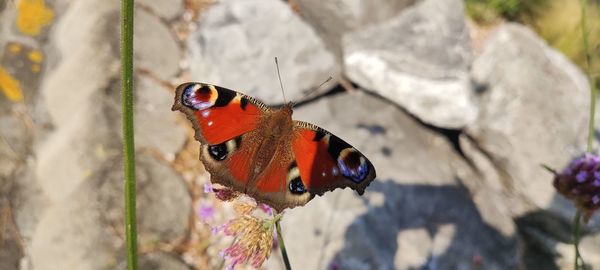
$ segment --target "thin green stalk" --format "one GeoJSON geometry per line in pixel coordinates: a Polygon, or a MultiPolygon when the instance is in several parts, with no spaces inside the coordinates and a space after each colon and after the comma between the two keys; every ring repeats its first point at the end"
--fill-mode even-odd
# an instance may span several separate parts
{"type": "Polygon", "coordinates": [[[291,266],[290,263],[285,246],[285,245],[281,231],[280,220],[281,219],[278,219],[275,224],[276,225],[277,237],[282,256],[285,264],[286,270],[291,270],[291,266]]]}
{"type": "Polygon", "coordinates": [[[586,62],[586,73],[590,81],[591,90],[590,93],[590,112],[588,133],[587,152],[592,152],[593,148],[594,130],[595,119],[596,97],[597,93],[595,80],[591,73],[593,69],[592,55],[589,47],[589,43],[587,23],[587,8],[588,4],[587,0],[580,0],[581,8],[581,15],[580,26],[582,33],[584,50],[586,62]]]}
{"type": "Polygon", "coordinates": [[[583,259],[580,254],[579,247],[580,236],[581,212],[577,211],[575,215],[574,222],[573,234],[574,236],[575,256],[574,269],[576,270],[583,269],[584,265],[585,265],[583,259]]]}
{"type": "Polygon", "coordinates": [[[122,105],[122,121],[124,164],[125,226],[128,270],[137,270],[137,244],[136,221],[136,194],[134,136],[133,111],[133,20],[134,0],[121,0],[121,83],[122,105]]]}

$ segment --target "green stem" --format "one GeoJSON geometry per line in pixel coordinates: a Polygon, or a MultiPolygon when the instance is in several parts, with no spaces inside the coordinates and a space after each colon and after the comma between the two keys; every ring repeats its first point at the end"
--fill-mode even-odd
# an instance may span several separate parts
{"type": "Polygon", "coordinates": [[[124,165],[125,219],[125,226],[128,270],[137,270],[137,246],[136,223],[136,194],[134,136],[133,113],[133,20],[134,0],[121,0],[121,83],[122,105],[122,121],[124,165]]]}
{"type": "Polygon", "coordinates": [[[583,269],[584,265],[583,259],[580,254],[579,248],[580,234],[581,214],[582,213],[578,210],[575,215],[574,222],[573,220],[574,226],[573,233],[574,237],[575,255],[574,269],[576,270],[583,269]]]}
{"type": "Polygon", "coordinates": [[[588,4],[587,0],[580,0],[581,8],[581,15],[580,26],[582,33],[582,37],[585,56],[586,62],[586,73],[590,81],[591,90],[590,93],[590,112],[588,133],[587,152],[592,152],[593,148],[593,143],[595,128],[594,130],[595,119],[596,97],[596,89],[595,80],[591,73],[592,73],[593,69],[592,62],[592,55],[589,48],[589,43],[587,23],[587,8],[588,4]]]}
{"type": "Polygon", "coordinates": [[[285,246],[285,245],[281,231],[280,220],[281,219],[278,219],[275,224],[276,225],[277,237],[282,256],[285,264],[286,270],[291,270],[291,266],[290,263],[285,246]]]}

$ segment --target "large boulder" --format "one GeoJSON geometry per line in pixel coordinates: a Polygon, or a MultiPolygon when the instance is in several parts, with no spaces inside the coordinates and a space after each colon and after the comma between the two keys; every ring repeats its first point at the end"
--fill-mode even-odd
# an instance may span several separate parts
{"type": "Polygon", "coordinates": [[[278,57],[282,80],[287,101],[298,101],[307,97],[307,92],[321,84],[330,76],[338,78],[341,70],[334,58],[310,26],[293,13],[289,6],[278,0],[226,0],[213,5],[203,13],[198,30],[191,35],[188,41],[189,56],[188,60],[191,71],[191,79],[233,89],[258,98],[270,104],[281,104],[285,101],[282,95],[273,57],[278,57]]]}
{"type": "Polygon", "coordinates": [[[341,39],[345,33],[357,30],[386,21],[394,17],[407,7],[418,1],[416,0],[332,0],[328,1],[312,0],[295,0],[292,2],[297,3],[299,12],[303,19],[311,24],[327,45],[341,61],[342,52],[341,39]]]}
{"type": "Polygon", "coordinates": [[[405,10],[393,19],[377,25],[346,34],[343,39],[344,67],[346,75],[355,83],[400,105],[424,122],[438,127],[460,129],[474,121],[477,115],[477,107],[473,101],[469,73],[471,59],[470,40],[464,19],[464,3],[459,0],[427,0],[405,10]]]}

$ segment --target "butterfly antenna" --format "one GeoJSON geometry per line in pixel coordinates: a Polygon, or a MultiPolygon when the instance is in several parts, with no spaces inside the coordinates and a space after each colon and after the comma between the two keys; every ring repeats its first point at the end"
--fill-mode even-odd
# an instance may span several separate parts
{"type": "Polygon", "coordinates": [[[280,71],[278,63],[278,59],[279,58],[275,57],[275,61],[277,72],[278,77],[279,79],[281,90],[283,95],[284,103],[287,103],[283,86],[282,81],[280,74],[280,71]]]}
{"type": "Polygon", "coordinates": [[[332,80],[332,78],[330,75],[326,80],[316,87],[308,91],[305,95],[305,97],[309,97],[312,94],[318,90],[325,84],[332,80]]]}

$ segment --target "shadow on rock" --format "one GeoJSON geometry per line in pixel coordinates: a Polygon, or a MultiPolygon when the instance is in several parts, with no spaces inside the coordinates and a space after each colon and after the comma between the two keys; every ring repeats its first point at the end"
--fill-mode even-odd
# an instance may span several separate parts
{"type": "MultiPolygon", "coordinates": [[[[452,185],[443,185],[439,186],[410,184],[399,184],[389,181],[375,181],[369,189],[372,194],[381,193],[384,198],[382,203],[371,203],[368,211],[357,218],[345,233],[345,246],[335,255],[331,265],[341,269],[513,269],[518,264],[517,243],[515,237],[505,237],[492,227],[484,223],[468,192],[464,187],[452,185]]],[[[370,201],[367,196],[365,203],[370,201]]]]}

